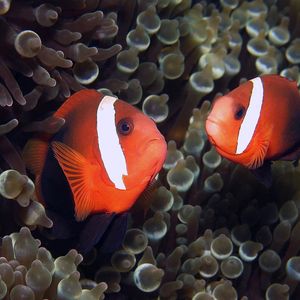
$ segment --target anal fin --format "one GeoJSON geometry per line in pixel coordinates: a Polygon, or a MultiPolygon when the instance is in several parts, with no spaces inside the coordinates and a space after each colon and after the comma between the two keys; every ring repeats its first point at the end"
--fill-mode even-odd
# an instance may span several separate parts
{"type": "Polygon", "coordinates": [[[106,213],[98,213],[100,214],[95,214],[88,217],[84,224],[84,228],[80,232],[78,244],[77,244],[76,248],[80,253],[85,254],[89,252],[92,248],[94,246],[101,240],[107,231],[109,227],[113,221],[116,215],[115,213],[110,214],[106,213]]]}
{"type": "Polygon", "coordinates": [[[270,188],[272,184],[272,179],[271,166],[271,162],[267,161],[269,162],[264,162],[264,164],[258,168],[254,169],[251,170],[251,173],[267,188],[270,188]]]}
{"type": "Polygon", "coordinates": [[[281,160],[291,161],[295,161],[295,163],[297,162],[300,157],[300,146],[296,147],[293,147],[295,148],[291,151],[290,151],[279,158],[281,160]]]}
{"type": "Polygon", "coordinates": [[[103,241],[101,240],[100,250],[104,253],[111,253],[115,251],[120,248],[123,242],[127,229],[129,214],[128,212],[124,212],[126,213],[117,214],[114,219],[112,223],[108,229],[108,233],[103,236],[103,241]]]}

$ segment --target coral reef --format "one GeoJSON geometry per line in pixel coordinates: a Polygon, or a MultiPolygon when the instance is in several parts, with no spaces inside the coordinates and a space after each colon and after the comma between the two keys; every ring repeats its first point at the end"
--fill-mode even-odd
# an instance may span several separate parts
{"type": "Polygon", "coordinates": [[[300,8],[297,0],[227,0],[213,1],[169,0],[101,0],[24,1],[18,0],[0,0],[1,47],[0,52],[0,165],[2,173],[0,177],[0,233],[2,238],[0,273],[0,299],[20,299],[20,293],[27,293],[24,299],[55,299],[100,299],[105,291],[107,298],[134,299],[141,297],[148,299],[236,299],[300,299],[299,252],[300,168],[286,162],[277,162],[272,167],[273,183],[270,189],[266,189],[245,169],[221,158],[207,141],[204,129],[204,122],[212,100],[246,80],[261,74],[277,73],[299,82],[300,44],[299,34],[300,8]],[[48,218],[42,205],[35,201],[34,186],[25,168],[21,153],[26,141],[36,132],[54,133],[64,125],[64,120],[51,117],[52,113],[71,93],[84,88],[94,88],[108,94],[113,94],[140,108],[156,122],[168,141],[168,152],[164,167],[159,176],[160,186],[153,193],[149,209],[144,217],[139,208],[144,203],[138,203],[131,213],[131,221],[121,248],[111,255],[104,255],[96,248],[88,254],[78,268],[81,273],[81,281],[76,269],[81,258],[73,249],[63,258],[52,259],[50,253],[32,238],[28,229],[19,227],[26,225],[32,231],[52,226],[52,221],[48,218]],[[66,260],[71,264],[67,271],[58,269],[66,260]]]}

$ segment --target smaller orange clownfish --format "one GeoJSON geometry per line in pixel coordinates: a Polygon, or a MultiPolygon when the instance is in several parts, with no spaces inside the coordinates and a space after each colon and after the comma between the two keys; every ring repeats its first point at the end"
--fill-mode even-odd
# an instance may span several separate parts
{"type": "MultiPolygon", "coordinates": [[[[114,226],[114,232],[124,232],[127,228],[118,228],[115,218],[127,212],[133,205],[141,194],[153,181],[163,164],[166,154],[166,142],[153,121],[132,105],[114,97],[104,95],[94,90],[82,90],[72,95],[55,113],[53,117],[65,119],[65,124],[55,135],[45,135],[39,136],[29,141],[25,147],[24,156],[27,167],[36,175],[36,187],[38,200],[45,204],[46,208],[51,211],[50,215],[53,217],[53,212],[63,217],[58,219],[63,223],[63,218],[73,219],[77,222],[87,219],[92,220],[85,228],[80,238],[82,247],[88,248],[101,239],[107,229],[114,226]]],[[[124,227],[126,222],[121,221],[119,225],[124,227]]],[[[116,240],[122,241],[122,236],[116,240]]],[[[83,252],[87,249],[80,248],[83,252]]]]}
{"type": "Polygon", "coordinates": [[[215,147],[219,154],[232,161],[245,166],[250,169],[257,170],[263,170],[264,167],[270,168],[270,161],[275,160],[297,160],[300,156],[300,95],[296,83],[278,75],[265,75],[250,80],[223,96],[216,99],[208,116],[206,122],[206,130],[209,140],[215,147]]]}

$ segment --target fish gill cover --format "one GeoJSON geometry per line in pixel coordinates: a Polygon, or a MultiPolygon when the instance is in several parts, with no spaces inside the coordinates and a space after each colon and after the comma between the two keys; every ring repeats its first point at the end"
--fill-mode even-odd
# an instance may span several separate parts
{"type": "Polygon", "coordinates": [[[207,141],[204,129],[204,122],[213,98],[260,74],[277,73],[299,82],[300,44],[299,33],[299,2],[295,0],[259,0],[249,1],[227,0],[213,1],[163,0],[90,0],[32,1],[0,0],[1,47],[0,52],[0,164],[2,173],[0,179],[0,231],[2,238],[0,269],[0,299],[103,299],[104,295],[109,299],[202,299],[281,299],[299,299],[300,233],[300,169],[287,162],[276,162],[273,167],[273,185],[267,190],[247,170],[220,157],[207,141]],[[144,113],[154,119],[168,141],[168,154],[159,178],[161,185],[153,192],[150,209],[145,216],[138,208],[131,213],[131,221],[121,248],[105,258],[96,247],[83,259],[74,249],[56,259],[30,235],[52,225],[43,206],[35,201],[34,185],[27,172],[21,155],[25,142],[36,132],[56,133],[63,125],[63,120],[51,117],[54,111],[74,92],[84,88],[97,89],[106,94],[115,95],[142,109],[144,113]]]}

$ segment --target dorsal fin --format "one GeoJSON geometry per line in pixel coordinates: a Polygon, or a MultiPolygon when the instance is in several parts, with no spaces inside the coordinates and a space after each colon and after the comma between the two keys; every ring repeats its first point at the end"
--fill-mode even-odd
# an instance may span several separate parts
{"type": "Polygon", "coordinates": [[[32,139],[28,141],[24,148],[23,153],[23,158],[25,162],[26,167],[36,176],[40,175],[45,162],[46,157],[48,149],[48,142],[46,138],[44,139],[32,139]]]}
{"type": "Polygon", "coordinates": [[[90,101],[102,99],[103,95],[99,92],[95,90],[91,89],[85,89],[77,92],[70,96],[63,104],[55,113],[54,116],[56,117],[63,118],[76,106],[82,102],[86,103],[82,105],[86,105],[88,101],[90,101]]]}

